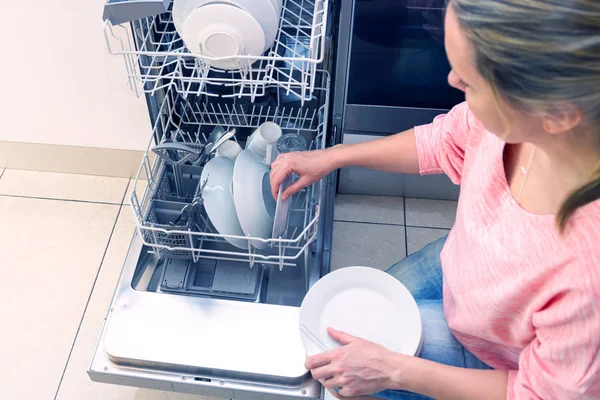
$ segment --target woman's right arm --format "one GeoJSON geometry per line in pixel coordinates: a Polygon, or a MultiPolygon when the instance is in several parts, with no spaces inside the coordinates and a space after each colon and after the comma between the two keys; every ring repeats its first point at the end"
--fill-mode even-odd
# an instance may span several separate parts
{"type": "Polygon", "coordinates": [[[287,189],[283,195],[284,198],[288,197],[305,187],[319,180],[336,169],[351,166],[357,166],[380,171],[415,174],[419,172],[419,166],[414,128],[404,132],[383,138],[356,144],[342,144],[323,150],[282,154],[273,163],[270,177],[273,196],[276,198],[280,186],[288,175],[294,172],[301,178],[287,189]]]}

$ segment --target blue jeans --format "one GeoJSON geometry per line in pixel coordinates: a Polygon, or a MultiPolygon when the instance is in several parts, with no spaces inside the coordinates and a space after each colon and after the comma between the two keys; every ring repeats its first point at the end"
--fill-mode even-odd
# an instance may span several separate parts
{"type": "MultiPolygon", "coordinates": [[[[462,346],[452,334],[446,322],[443,311],[442,298],[442,274],[440,254],[446,239],[445,237],[428,245],[418,252],[413,254],[389,268],[386,272],[393,276],[403,283],[413,295],[419,307],[423,329],[423,345],[419,357],[448,365],[478,369],[491,369],[462,346]]],[[[386,390],[373,395],[373,396],[384,399],[429,399],[429,397],[405,391],[386,390]]]]}

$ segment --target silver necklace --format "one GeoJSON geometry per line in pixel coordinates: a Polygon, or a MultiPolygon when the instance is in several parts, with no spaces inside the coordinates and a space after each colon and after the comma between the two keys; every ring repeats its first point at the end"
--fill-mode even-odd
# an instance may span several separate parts
{"type": "Polygon", "coordinates": [[[521,170],[524,175],[524,177],[520,187],[517,199],[517,202],[520,206],[521,200],[521,198],[525,183],[527,179],[529,171],[531,167],[536,151],[537,147],[535,145],[532,151],[526,168],[522,166],[521,165],[521,170]]]}

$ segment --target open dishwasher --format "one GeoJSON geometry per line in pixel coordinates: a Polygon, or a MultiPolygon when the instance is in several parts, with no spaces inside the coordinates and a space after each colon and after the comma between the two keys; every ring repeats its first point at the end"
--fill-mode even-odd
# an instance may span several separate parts
{"type": "Polygon", "coordinates": [[[210,67],[203,56],[189,54],[174,28],[168,1],[148,2],[165,8],[162,13],[124,22],[110,6],[128,6],[127,2],[109,1],[105,10],[105,33],[110,53],[123,56],[131,88],[139,95],[145,95],[153,125],[150,143],[135,179],[130,201],[136,228],[88,373],[93,381],[235,399],[323,398],[323,389],[304,367],[305,355],[298,327],[299,306],[310,287],[329,271],[333,207],[336,179],[334,174],[291,197],[287,225],[282,236],[275,238],[237,237],[246,244],[242,248],[229,244],[231,237],[218,233],[203,209],[185,226],[173,226],[173,219],[198,195],[201,185],[202,166],[184,164],[177,170],[152,153],[152,148],[158,143],[176,143],[200,149],[214,128],[236,129],[235,139],[243,146],[249,135],[265,121],[276,122],[284,132],[303,136],[311,149],[320,149],[337,142],[330,125],[331,27],[327,17],[332,13],[328,0],[286,0],[283,7],[278,37],[271,49],[250,66],[241,56],[239,70],[223,71],[210,67]]]}

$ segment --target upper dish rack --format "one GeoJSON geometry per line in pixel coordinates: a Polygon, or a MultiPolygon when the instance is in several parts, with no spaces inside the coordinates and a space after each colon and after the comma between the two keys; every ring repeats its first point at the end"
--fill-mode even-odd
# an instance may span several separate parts
{"type": "Polygon", "coordinates": [[[173,86],[178,93],[185,95],[200,95],[230,97],[250,97],[253,102],[256,97],[264,95],[268,87],[277,86],[287,95],[295,95],[303,102],[311,99],[317,81],[316,76],[319,64],[324,60],[326,30],[328,14],[329,0],[284,0],[277,37],[270,49],[259,57],[242,55],[223,59],[235,60],[239,65],[239,70],[225,71],[209,66],[207,62],[217,59],[203,55],[190,53],[175,29],[170,12],[133,21],[130,28],[127,24],[113,25],[107,20],[104,26],[105,38],[110,54],[123,56],[130,88],[139,96],[143,93],[155,94],[158,90],[173,86]],[[258,59],[251,66],[246,59],[258,59]]]}
{"type": "MultiPolygon", "coordinates": [[[[155,224],[156,220],[148,220],[148,215],[152,213],[152,202],[162,190],[161,182],[166,166],[162,159],[154,156],[150,148],[155,144],[154,138],[149,145],[135,179],[130,201],[134,214],[134,220],[143,242],[160,255],[188,258],[197,261],[202,258],[248,262],[252,266],[256,263],[276,265],[280,267],[297,265],[295,261],[302,256],[307,256],[310,245],[316,240],[319,218],[319,207],[321,196],[321,182],[312,185],[291,198],[289,223],[283,237],[266,239],[253,237],[239,237],[220,234],[214,228],[203,210],[197,222],[197,229],[170,227],[166,229],[155,224]],[[226,237],[244,240],[247,245],[246,249],[235,248],[227,243],[226,237]],[[258,250],[252,244],[255,240],[268,244],[266,249],[258,250]]],[[[205,143],[209,132],[216,126],[237,129],[236,140],[243,141],[245,136],[266,121],[273,121],[280,125],[284,133],[298,133],[309,139],[311,149],[320,149],[325,147],[329,98],[328,93],[329,79],[325,72],[321,72],[324,76],[325,84],[315,88],[315,92],[322,101],[313,100],[302,105],[298,102],[283,104],[273,98],[262,104],[240,103],[230,99],[215,100],[192,96],[186,98],[172,87],[165,92],[153,131],[153,137],[194,146],[205,143]]]]}

